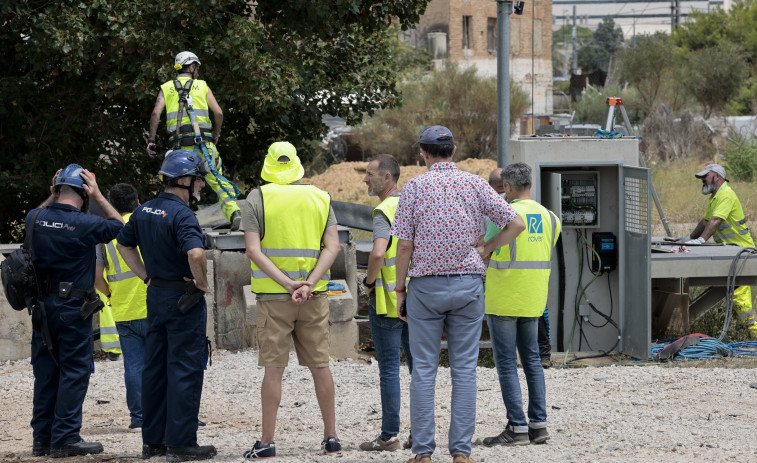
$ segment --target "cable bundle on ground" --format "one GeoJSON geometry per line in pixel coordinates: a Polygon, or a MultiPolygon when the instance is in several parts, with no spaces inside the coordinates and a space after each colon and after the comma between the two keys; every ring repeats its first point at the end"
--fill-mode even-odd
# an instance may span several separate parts
{"type": "MultiPolygon", "coordinates": [[[[757,342],[743,342],[731,344],[724,343],[716,338],[708,337],[702,337],[697,344],[685,347],[675,354],[670,360],[676,361],[695,360],[703,360],[714,359],[738,356],[757,356],[757,342]]],[[[659,353],[670,344],[664,345],[652,346],[651,351],[652,357],[657,358],[659,353]]]]}

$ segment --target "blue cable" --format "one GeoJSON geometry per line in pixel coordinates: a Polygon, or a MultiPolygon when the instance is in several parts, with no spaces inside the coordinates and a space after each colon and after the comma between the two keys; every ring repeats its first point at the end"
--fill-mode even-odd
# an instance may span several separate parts
{"type": "MultiPolygon", "coordinates": [[[[725,343],[715,338],[702,338],[697,345],[689,346],[680,351],[674,358],[673,361],[698,360],[702,360],[733,357],[744,357],[757,356],[757,341],[750,341],[731,343],[725,343]]],[[[653,357],[669,344],[673,339],[660,341],[665,344],[651,346],[651,353],[653,357]]]]}

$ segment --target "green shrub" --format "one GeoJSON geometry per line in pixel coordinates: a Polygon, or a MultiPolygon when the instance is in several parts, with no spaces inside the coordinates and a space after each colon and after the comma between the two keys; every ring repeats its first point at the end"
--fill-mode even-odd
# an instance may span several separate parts
{"type": "Polygon", "coordinates": [[[729,180],[740,181],[751,181],[757,178],[757,142],[753,139],[746,139],[742,137],[731,137],[724,149],[727,169],[729,180]]]}
{"type": "MultiPolygon", "coordinates": [[[[402,165],[419,163],[418,150],[411,145],[418,137],[423,128],[436,124],[447,126],[454,133],[457,149],[455,160],[462,160],[468,158],[495,158],[497,151],[497,83],[495,78],[487,78],[477,75],[475,67],[463,68],[448,62],[444,67],[427,74],[417,73],[410,75],[399,87],[403,97],[402,107],[379,111],[359,127],[355,138],[368,156],[378,153],[392,153],[402,165]]],[[[510,107],[511,131],[517,118],[527,110],[529,105],[529,96],[511,80],[510,93],[510,107]]]]}

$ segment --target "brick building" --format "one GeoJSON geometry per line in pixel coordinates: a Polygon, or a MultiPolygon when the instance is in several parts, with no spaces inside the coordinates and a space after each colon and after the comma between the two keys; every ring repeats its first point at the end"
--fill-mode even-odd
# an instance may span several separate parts
{"type": "MultiPolygon", "coordinates": [[[[437,63],[447,58],[463,66],[475,66],[481,75],[496,77],[497,71],[496,53],[497,41],[497,4],[495,0],[431,0],[415,29],[406,35],[405,39],[417,46],[427,48],[437,63]]],[[[512,78],[531,96],[533,80],[533,112],[550,114],[553,110],[552,97],[552,0],[532,0],[526,2],[523,15],[510,15],[510,69],[512,78]]]]}

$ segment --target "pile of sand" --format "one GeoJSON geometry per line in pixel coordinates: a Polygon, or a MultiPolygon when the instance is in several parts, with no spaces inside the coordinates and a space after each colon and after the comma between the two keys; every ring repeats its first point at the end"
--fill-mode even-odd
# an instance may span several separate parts
{"type": "MultiPolygon", "coordinates": [[[[330,166],[324,173],[308,178],[303,178],[302,182],[312,184],[328,192],[334,200],[350,202],[368,205],[377,205],[377,199],[369,197],[367,193],[367,186],[363,183],[367,162],[344,162],[330,166]]],[[[487,159],[467,159],[456,164],[462,170],[476,174],[488,179],[489,174],[496,166],[496,161],[487,159]]],[[[427,171],[426,165],[420,166],[403,166],[398,184],[400,188],[411,178],[415,177],[427,171]]]]}

